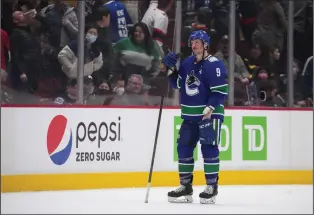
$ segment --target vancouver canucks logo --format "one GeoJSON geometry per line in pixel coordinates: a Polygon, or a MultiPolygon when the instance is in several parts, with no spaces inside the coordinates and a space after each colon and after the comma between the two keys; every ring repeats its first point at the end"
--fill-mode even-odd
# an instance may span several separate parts
{"type": "Polygon", "coordinates": [[[185,82],[185,86],[186,94],[189,96],[193,96],[198,94],[199,92],[198,86],[200,86],[200,80],[195,76],[194,71],[193,69],[190,74],[188,74],[185,82]]]}

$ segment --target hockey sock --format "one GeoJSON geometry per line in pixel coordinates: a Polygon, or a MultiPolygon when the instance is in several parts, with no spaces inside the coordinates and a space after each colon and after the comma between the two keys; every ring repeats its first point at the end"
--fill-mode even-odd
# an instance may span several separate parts
{"type": "Polygon", "coordinates": [[[181,185],[188,184],[192,184],[193,178],[194,162],[194,158],[192,157],[188,157],[190,158],[179,158],[178,168],[179,168],[180,183],[181,185]]]}
{"type": "Polygon", "coordinates": [[[204,170],[206,182],[207,185],[217,185],[218,176],[220,163],[219,156],[219,151],[218,146],[208,145],[202,145],[202,150],[204,161],[204,170]]]}

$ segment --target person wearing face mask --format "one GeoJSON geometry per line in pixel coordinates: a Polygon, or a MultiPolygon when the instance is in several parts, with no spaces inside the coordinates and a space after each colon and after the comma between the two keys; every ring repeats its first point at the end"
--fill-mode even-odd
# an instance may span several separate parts
{"type": "MultiPolygon", "coordinates": [[[[65,91],[63,92],[55,98],[54,99],[53,104],[58,105],[69,105],[74,104],[76,103],[77,93],[77,79],[75,78],[69,80],[65,91]]],[[[92,93],[93,93],[94,89],[93,81],[91,76],[85,76],[83,80],[83,88],[84,98],[85,102],[92,93]]]]}
{"type": "MultiPolygon", "coordinates": [[[[88,76],[102,67],[103,63],[102,57],[102,53],[98,49],[95,44],[98,34],[97,26],[95,26],[90,24],[85,26],[85,30],[86,38],[85,36],[84,51],[85,51],[84,56],[84,76],[88,76]]],[[[65,46],[58,54],[58,59],[62,67],[63,72],[70,78],[77,78],[78,50],[78,42],[76,38],[75,40],[71,41],[69,45],[65,46]]]]}
{"type": "Polygon", "coordinates": [[[142,76],[137,74],[132,74],[129,78],[125,85],[124,80],[118,80],[113,90],[114,95],[115,95],[112,100],[107,103],[110,105],[121,105],[123,106],[128,105],[126,106],[135,105],[140,105],[145,106],[149,104],[147,87],[145,86],[144,81],[142,76]]]}

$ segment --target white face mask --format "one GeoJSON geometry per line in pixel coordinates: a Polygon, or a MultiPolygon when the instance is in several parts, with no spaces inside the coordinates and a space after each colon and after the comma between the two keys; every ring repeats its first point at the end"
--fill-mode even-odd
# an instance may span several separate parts
{"type": "Polygon", "coordinates": [[[115,92],[119,95],[123,95],[125,91],[126,90],[122,87],[119,87],[115,89],[115,92]]]}
{"type": "Polygon", "coordinates": [[[86,35],[86,39],[89,43],[93,43],[97,40],[97,36],[93,35],[94,34],[87,33],[86,35]]]}

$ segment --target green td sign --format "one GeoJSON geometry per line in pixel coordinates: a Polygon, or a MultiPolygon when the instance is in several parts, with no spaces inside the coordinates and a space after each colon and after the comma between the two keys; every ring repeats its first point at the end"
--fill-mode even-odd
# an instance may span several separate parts
{"type": "Polygon", "coordinates": [[[242,155],[243,160],[267,160],[267,121],[266,117],[258,117],[244,116],[242,119],[242,155]]]}
{"type": "MultiPolygon", "coordinates": [[[[266,117],[244,116],[242,119],[242,156],[243,160],[267,160],[267,121],[266,117]]],[[[221,128],[221,135],[219,148],[220,152],[220,160],[228,161],[232,161],[232,148],[233,150],[232,141],[232,125],[233,125],[231,116],[225,116],[224,121],[221,128]]],[[[181,125],[183,120],[177,115],[174,119],[174,142],[173,146],[174,156],[174,161],[178,161],[177,148],[177,143],[176,143],[181,125]]],[[[194,160],[197,161],[199,157],[198,147],[196,147],[194,151],[194,160]]]]}

